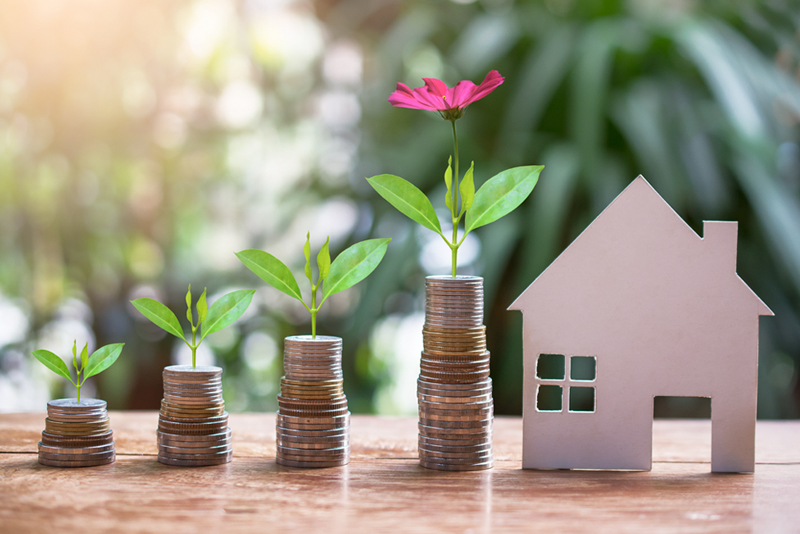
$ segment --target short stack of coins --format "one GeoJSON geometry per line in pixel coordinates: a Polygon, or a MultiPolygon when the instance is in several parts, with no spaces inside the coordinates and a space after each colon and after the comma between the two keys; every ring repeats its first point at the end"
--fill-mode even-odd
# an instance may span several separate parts
{"type": "Polygon", "coordinates": [[[315,467],[332,467],[346,465],[350,459],[349,428],[350,415],[346,397],[343,391],[343,380],[341,364],[342,348],[342,338],[327,336],[290,336],[285,339],[284,358],[285,375],[281,380],[281,392],[278,398],[278,411],[276,423],[276,463],[287,466],[308,468],[315,467]]]}
{"type": "Polygon", "coordinates": [[[108,415],[106,402],[98,399],[85,399],[78,403],[76,399],[59,399],[48,402],[47,408],[48,414],[41,440],[38,445],[39,454],[38,461],[43,465],[58,467],[85,467],[109,464],[115,462],[115,445],[108,415]]]}
{"type": "Polygon", "coordinates": [[[228,414],[224,409],[222,390],[222,369],[214,366],[167,366],[163,371],[163,380],[164,396],[162,400],[157,433],[158,461],[165,464],[179,466],[203,466],[225,464],[232,460],[232,434],[228,424],[228,414]]]}
{"type": "Polygon", "coordinates": [[[423,330],[423,347],[420,376],[418,380],[419,436],[418,446],[421,466],[432,469],[460,471],[490,469],[493,464],[492,439],[493,404],[490,371],[490,354],[486,346],[486,336],[483,321],[483,279],[479,277],[460,277],[431,276],[426,279],[426,318],[423,330]]]}

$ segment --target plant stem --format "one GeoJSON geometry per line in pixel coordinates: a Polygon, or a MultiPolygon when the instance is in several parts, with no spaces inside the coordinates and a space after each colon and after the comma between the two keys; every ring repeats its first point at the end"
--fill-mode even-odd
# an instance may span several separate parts
{"type": "Polygon", "coordinates": [[[312,303],[310,312],[311,312],[312,335],[312,339],[316,339],[316,317],[318,309],[316,306],[316,294],[318,286],[312,285],[312,303]]]}
{"type": "Polygon", "coordinates": [[[451,120],[454,142],[454,148],[455,170],[452,190],[453,190],[452,208],[451,210],[453,226],[453,247],[451,247],[452,261],[452,277],[455,278],[457,274],[458,231],[458,218],[455,216],[458,211],[458,203],[459,181],[460,177],[459,172],[459,161],[458,144],[455,120],[451,120]]]}
{"type": "Polygon", "coordinates": [[[77,390],[77,402],[80,403],[80,398],[81,384],[79,384],[76,386],[77,390]]]}
{"type": "MultiPolygon", "coordinates": [[[[197,351],[196,337],[197,327],[192,324],[192,343],[190,347],[192,351],[192,366],[194,370],[196,367],[196,349],[197,351]]],[[[198,325],[199,327],[199,322],[198,325]]]]}

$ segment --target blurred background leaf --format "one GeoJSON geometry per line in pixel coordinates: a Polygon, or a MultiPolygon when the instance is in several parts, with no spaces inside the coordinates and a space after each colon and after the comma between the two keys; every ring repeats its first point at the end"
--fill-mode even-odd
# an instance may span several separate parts
{"type": "MultiPolygon", "coordinates": [[[[463,166],[474,159],[476,188],[504,168],[542,163],[547,166],[530,199],[511,215],[470,235],[459,252],[460,272],[485,276],[487,320],[497,414],[521,412],[521,317],[504,309],[638,173],[642,173],[698,233],[704,220],[739,220],[739,275],[775,310],[776,318],[762,320],[758,416],[781,419],[799,416],[800,306],[800,24],[796,2],[784,0],[703,3],[686,0],[457,0],[175,0],[72,1],[6,0],[0,12],[0,411],[42,410],[46,400],[67,390],[29,355],[35,347],[66,355],[74,337],[94,347],[113,342],[127,343],[118,364],[86,383],[85,394],[105,397],[112,408],[157,408],[161,393],[161,367],[190,359],[187,349],[136,313],[129,299],[154,297],[181,311],[183,286],[208,287],[211,302],[232,289],[259,288],[252,306],[238,323],[206,340],[197,361],[225,367],[225,396],[230,410],[274,410],[281,369],[282,337],[310,331],[307,314],[299,303],[261,283],[242,267],[232,252],[252,247],[270,251],[302,275],[304,235],[330,236],[333,256],[363,238],[393,237],[385,260],[365,282],[334,296],[320,315],[319,332],[344,337],[346,389],[353,412],[415,413],[424,275],[448,272],[449,252],[434,233],[414,226],[372,191],[364,177],[384,173],[404,176],[433,198],[444,198],[441,174],[452,147],[448,125],[434,114],[393,108],[385,101],[397,80],[418,87],[422,77],[479,81],[489,69],[499,69],[507,83],[469,110],[459,122],[463,166]]],[[[685,413],[685,406],[659,406],[659,414],[685,413]]]]}

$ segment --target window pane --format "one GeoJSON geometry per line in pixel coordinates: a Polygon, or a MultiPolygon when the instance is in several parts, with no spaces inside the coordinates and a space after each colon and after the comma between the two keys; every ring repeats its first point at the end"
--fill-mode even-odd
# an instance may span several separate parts
{"type": "Polygon", "coordinates": [[[570,377],[573,380],[594,380],[596,377],[596,358],[592,356],[571,356],[570,377]]]}
{"type": "Polygon", "coordinates": [[[537,360],[536,371],[536,376],[541,379],[564,380],[565,378],[565,356],[560,354],[540,354],[537,360]]]}
{"type": "Polygon", "coordinates": [[[580,412],[595,412],[595,388],[591,387],[583,387],[571,386],[569,389],[569,411],[580,412]]]}
{"type": "Polygon", "coordinates": [[[538,388],[536,404],[537,411],[562,411],[562,398],[563,390],[561,386],[549,385],[540,385],[538,388]]]}

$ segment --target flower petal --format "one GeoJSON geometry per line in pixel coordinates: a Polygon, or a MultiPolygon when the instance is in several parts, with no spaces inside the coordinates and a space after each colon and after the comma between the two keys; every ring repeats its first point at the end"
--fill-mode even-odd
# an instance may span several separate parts
{"type": "Polygon", "coordinates": [[[397,89],[389,96],[388,100],[393,106],[433,111],[437,111],[437,108],[419,99],[417,94],[406,85],[402,83],[397,83],[397,89]]]}
{"type": "Polygon", "coordinates": [[[504,82],[504,77],[501,76],[498,71],[494,70],[488,73],[483,81],[474,91],[464,105],[465,106],[486,96],[504,82]]]}
{"type": "Polygon", "coordinates": [[[468,105],[471,101],[470,99],[476,88],[475,84],[468,80],[462,80],[455,87],[448,91],[448,103],[451,108],[460,108],[462,109],[468,105]]]}
{"type": "Polygon", "coordinates": [[[448,89],[446,84],[440,80],[431,78],[423,78],[424,83],[425,81],[425,86],[431,94],[437,97],[442,98],[446,96],[448,89]]]}
{"type": "Polygon", "coordinates": [[[414,90],[417,99],[428,104],[432,110],[441,111],[445,110],[448,108],[443,97],[432,94],[428,89],[426,85],[415,89],[414,90]]]}

